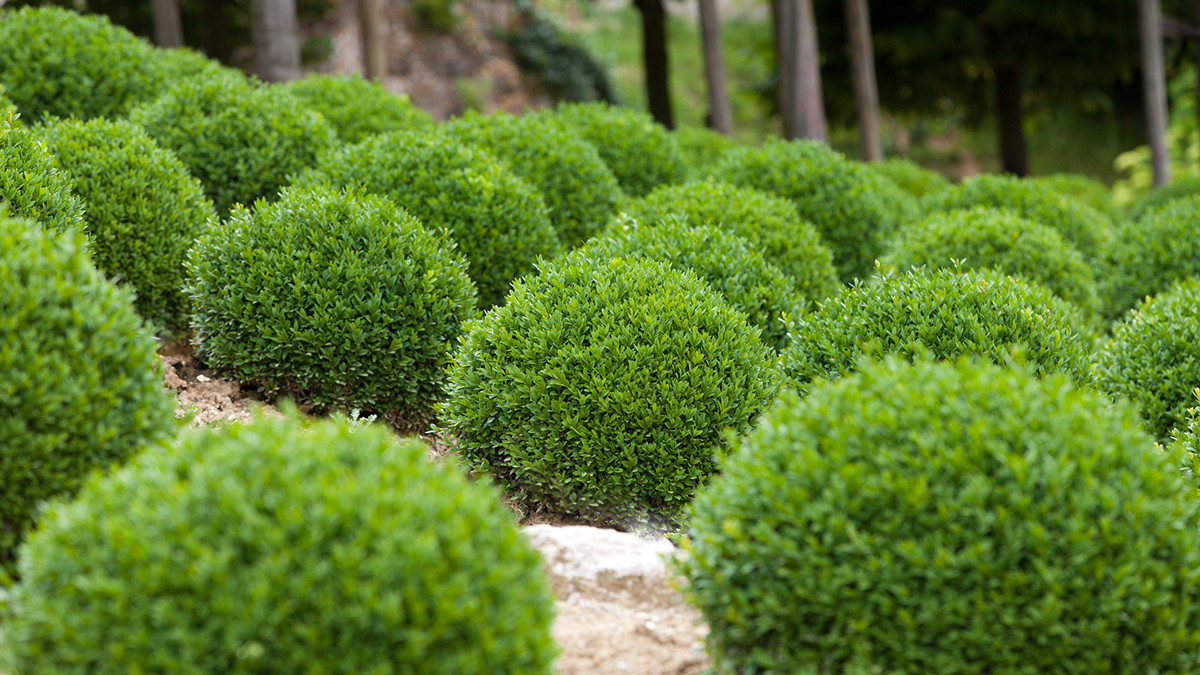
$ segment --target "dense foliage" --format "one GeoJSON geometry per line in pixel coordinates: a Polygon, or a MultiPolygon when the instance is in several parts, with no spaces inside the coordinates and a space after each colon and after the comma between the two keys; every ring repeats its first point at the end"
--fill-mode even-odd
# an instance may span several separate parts
{"type": "Polygon", "coordinates": [[[883,260],[884,264],[904,269],[911,267],[970,269],[992,269],[1042,285],[1063,299],[1072,302],[1090,313],[1099,309],[1096,287],[1091,268],[1079,253],[1055,231],[1018,216],[1010,211],[983,207],[936,213],[913,225],[902,229],[883,260]]]}
{"type": "Polygon", "coordinates": [[[548,125],[534,117],[520,117],[498,112],[486,117],[472,113],[444,125],[442,129],[464,143],[477,145],[507,163],[512,172],[539,190],[549,210],[550,219],[563,246],[573,248],[589,238],[611,218],[625,197],[615,178],[594,147],[557,125],[548,125]]]}
{"type": "Polygon", "coordinates": [[[1104,215],[1042,183],[1004,175],[979,175],[965,180],[956,186],[926,198],[923,204],[928,211],[949,211],[980,206],[1008,209],[1029,220],[1055,230],[1088,260],[1095,260],[1103,253],[1111,233],[1111,224],[1104,215]]]}
{"type": "Polygon", "coordinates": [[[493,491],[425,458],[427,447],[415,440],[399,442],[386,430],[371,426],[354,431],[343,421],[323,421],[306,426],[291,418],[188,433],[175,448],[148,451],[111,476],[92,479],[74,503],[54,503],[21,554],[22,583],[12,589],[4,624],[18,673],[65,673],[85,667],[90,673],[314,673],[549,674],[556,649],[549,633],[554,608],[540,560],[493,491]]]}
{"type": "Polygon", "coordinates": [[[186,274],[184,261],[195,239],[203,232],[215,214],[200,184],[174,155],[158,146],[141,128],[128,122],[97,119],[86,122],[72,120],[51,125],[41,133],[61,167],[71,175],[76,191],[87,203],[86,223],[96,266],[108,276],[128,285],[135,291],[135,307],[141,315],[157,324],[179,329],[187,324],[189,310],[181,288],[186,274]]]}
{"type": "Polygon", "coordinates": [[[574,103],[561,105],[554,111],[536,115],[541,124],[556,123],[564,125],[568,131],[593,145],[615,176],[623,190],[633,197],[643,196],[660,185],[681,182],[687,177],[689,169],[675,139],[668,130],[657,124],[648,113],[630,108],[612,106],[602,103],[574,103]]]}
{"type": "Polygon", "coordinates": [[[1026,179],[1049,188],[1101,213],[1114,225],[1120,224],[1125,218],[1123,211],[1114,199],[1111,191],[1105,184],[1094,178],[1085,175],[1060,173],[1026,179]]]}
{"type": "Polygon", "coordinates": [[[761,146],[739,148],[726,152],[724,160],[712,169],[712,175],[719,180],[772,193],[792,201],[802,219],[815,226],[825,244],[832,249],[835,268],[843,281],[868,277],[888,238],[902,221],[872,189],[875,177],[866,166],[849,160],[823,143],[805,140],[787,141],[774,139],[761,146]]]}
{"type": "Polygon", "coordinates": [[[1145,298],[1164,291],[1177,281],[1200,273],[1200,193],[1189,197],[1182,197],[1150,211],[1139,220],[1124,223],[1117,232],[1102,265],[1098,268],[1105,315],[1110,319],[1116,319],[1145,298]]]}
{"type": "Polygon", "coordinates": [[[922,166],[913,161],[901,158],[892,158],[868,164],[871,169],[889,178],[900,188],[913,197],[919,199],[952,187],[950,180],[940,173],[922,166]]]}
{"type": "Polygon", "coordinates": [[[410,102],[407,97],[393,94],[376,82],[365,80],[358,75],[340,76],[310,74],[305,77],[282,85],[283,89],[297,98],[309,109],[320,113],[333,128],[344,144],[355,144],[374,134],[392,131],[408,131],[430,129],[436,123],[431,115],[410,102]]]}
{"type": "Polygon", "coordinates": [[[1063,376],[1040,378],[1028,372],[969,362],[912,365],[891,359],[843,380],[814,389],[803,402],[790,394],[771,412],[695,501],[683,570],[690,579],[686,591],[707,619],[715,665],[730,672],[959,674],[974,673],[1189,673],[1200,667],[1196,644],[1200,632],[1200,505],[1188,496],[1171,456],[1156,449],[1129,409],[1112,407],[1102,395],[1077,388],[1063,376]]]}
{"type": "Polygon", "coordinates": [[[766,261],[750,242],[734,234],[711,225],[692,226],[682,219],[669,217],[656,223],[640,223],[630,218],[609,228],[603,236],[585,246],[590,255],[663,261],[674,269],[689,269],[723,296],[734,309],[745,314],[750,325],[760,330],[763,342],[778,352],[786,346],[788,317],[802,305],[791,289],[791,282],[777,267],[766,261]]]}
{"type": "Polygon", "coordinates": [[[716,225],[748,240],[762,253],[763,257],[790,277],[802,303],[801,309],[808,309],[837,290],[838,284],[832,254],[815,229],[800,218],[790,201],[753,189],[713,182],[695,182],[681,185],[665,186],[627,205],[626,211],[642,223],[655,223],[667,218],[678,218],[692,225],[716,225]]]}
{"type": "Polygon", "coordinates": [[[259,199],[272,199],[293,175],[314,163],[318,154],[335,145],[335,132],[318,114],[307,110],[301,102],[279,88],[250,82],[235,76],[220,74],[208,77],[197,77],[184,80],[154,102],[136,109],[131,114],[131,120],[142,126],[160,145],[173,151],[193,175],[201,181],[222,217],[237,203],[249,206],[259,199]]]}
{"type": "Polygon", "coordinates": [[[726,151],[739,147],[740,143],[710,128],[693,126],[679,126],[671,132],[688,166],[693,173],[702,174],[704,168],[711,166],[720,161],[726,151]]]}
{"type": "Polygon", "coordinates": [[[452,252],[450,242],[422,228],[420,223],[385,198],[317,188],[285,190],[279,202],[263,204],[254,213],[240,208],[198,243],[188,266],[193,277],[187,288],[194,306],[193,325],[198,356],[221,372],[310,404],[374,411],[399,424],[424,421],[440,397],[445,368],[462,322],[475,316],[475,293],[464,260],[452,252]]]}
{"type": "Polygon", "coordinates": [[[33,122],[47,116],[90,118],[121,116],[138,103],[154,98],[165,84],[167,74],[157,59],[154,47],[123,28],[113,25],[102,15],[81,15],[60,7],[27,8],[0,13],[0,78],[7,95],[26,118],[33,122]]]}
{"type": "Polygon", "coordinates": [[[395,132],[374,136],[361,143],[321,157],[316,168],[297,179],[297,186],[324,184],[349,187],[388,196],[419,219],[428,230],[448,233],[470,264],[470,274],[477,287],[480,307],[486,308],[502,302],[513,279],[532,271],[538,256],[554,256],[560,249],[560,242],[549,219],[546,206],[534,187],[512,174],[507,166],[486,152],[458,143],[451,136],[395,132]]]}
{"type": "Polygon", "coordinates": [[[715,457],[728,450],[729,432],[745,432],[775,394],[778,382],[773,355],[746,320],[693,273],[675,270],[660,262],[599,256],[576,250],[542,266],[540,273],[517,281],[506,303],[469,325],[451,368],[441,419],[460,456],[477,471],[491,473],[518,498],[532,499],[553,511],[622,526],[633,520],[673,523],[696,489],[714,470],[715,457]]]}
{"type": "Polygon", "coordinates": [[[513,0],[520,16],[519,27],[506,35],[506,40],[518,65],[524,70],[535,75],[552,94],[566,101],[601,101],[614,104],[618,103],[618,96],[604,65],[590,49],[559,24],[554,14],[533,0],[513,0]]]}
{"type": "Polygon", "coordinates": [[[8,216],[33,219],[54,231],[76,230],[82,232],[85,228],[85,205],[75,193],[71,177],[59,167],[58,163],[34,131],[18,123],[10,111],[0,111],[0,204],[6,204],[8,216]]]}
{"type": "Polygon", "coordinates": [[[791,342],[784,355],[787,372],[795,386],[803,393],[818,378],[835,379],[853,370],[864,353],[897,354],[907,357],[924,354],[937,359],[953,359],[969,354],[1004,363],[1018,350],[1038,373],[1064,372],[1082,383],[1090,383],[1088,347],[1092,338],[1078,310],[1041,287],[989,270],[956,271],[948,268],[885,275],[858,285],[822,303],[814,313],[798,316],[791,332],[791,342]]]}
{"type": "Polygon", "coordinates": [[[0,367],[0,486],[0,574],[12,571],[16,549],[43,499],[74,492],[91,471],[127,457],[146,444],[173,432],[172,403],[161,387],[154,339],[134,311],[130,294],[106,281],[92,265],[80,232],[50,233],[31,221],[0,218],[0,367]]]}
{"type": "Polygon", "coordinates": [[[1112,395],[1130,399],[1138,405],[1149,430],[1162,440],[1168,438],[1172,429],[1184,427],[1191,392],[1200,381],[1200,295],[1200,277],[1192,277],[1148,300],[1114,328],[1112,340],[1097,354],[1097,383],[1112,395]]]}
{"type": "Polygon", "coordinates": [[[1134,221],[1141,220],[1145,215],[1179,199],[1193,197],[1200,195],[1200,176],[1175,180],[1162,187],[1155,189],[1138,200],[1132,207],[1130,213],[1130,219],[1134,221]]]}

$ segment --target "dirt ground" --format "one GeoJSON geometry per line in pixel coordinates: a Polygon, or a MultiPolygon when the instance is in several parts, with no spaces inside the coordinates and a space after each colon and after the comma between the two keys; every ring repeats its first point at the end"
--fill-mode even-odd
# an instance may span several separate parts
{"type": "MultiPolygon", "coordinates": [[[[669,583],[641,584],[602,575],[596,582],[583,585],[551,574],[551,580],[558,598],[553,636],[563,650],[556,664],[559,675],[600,675],[627,673],[642,675],[697,675],[707,670],[709,662],[703,650],[703,637],[707,631],[698,614],[669,583]]],[[[207,426],[226,420],[243,422],[251,419],[253,409],[262,408],[269,414],[281,414],[255,390],[221,378],[198,363],[183,350],[168,344],[160,353],[165,367],[164,384],[177,396],[179,414],[192,414],[191,426],[207,426]]],[[[563,527],[577,523],[541,513],[518,513],[523,526],[539,524],[563,527]]],[[[547,558],[548,569],[553,569],[555,561],[547,558]]]]}

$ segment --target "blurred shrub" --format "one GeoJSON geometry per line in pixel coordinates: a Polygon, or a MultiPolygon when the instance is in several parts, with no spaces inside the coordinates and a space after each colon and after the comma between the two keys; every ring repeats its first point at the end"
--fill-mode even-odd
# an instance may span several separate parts
{"type": "Polygon", "coordinates": [[[1094,209],[1102,214],[1114,225],[1119,225],[1126,219],[1123,210],[1116,202],[1108,186],[1093,177],[1077,174],[1066,174],[1060,173],[1026,179],[1047,187],[1076,201],[1094,209]]]}
{"type": "Polygon", "coordinates": [[[739,147],[739,143],[731,138],[709,128],[693,126],[680,126],[670,132],[674,137],[687,165],[693,172],[702,174],[703,169],[719,162],[726,151],[739,147]]]}
{"type": "Polygon", "coordinates": [[[1105,315],[1111,320],[1117,319],[1144,298],[1164,291],[1177,281],[1200,273],[1200,194],[1170,202],[1143,215],[1140,220],[1125,222],[1117,232],[1107,255],[1098,269],[1105,315]]]}
{"type": "Polygon", "coordinates": [[[898,187],[913,197],[919,199],[952,187],[952,182],[942,174],[934,170],[928,169],[913,161],[901,158],[893,158],[871,163],[868,167],[892,180],[898,187]]]}
{"type": "Polygon", "coordinates": [[[601,101],[614,104],[619,103],[619,98],[606,69],[594,53],[569,30],[560,25],[556,16],[533,0],[514,0],[520,19],[518,28],[506,34],[506,40],[518,65],[524,70],[536,76],[552,94],[565,101],[601,101]]]}
{"type": "Polygon", "coordinates": [[[1147,214],[1165,205],[1180,199],[1194,197],[1200,194],[1200,177],[1189,177],[1175,180],[1160,188],[1153,190],[1135,202],[1130,211],[1130,221],[1139,221],[1147,214]]]}
{"type": "Polygon", "coordinates": [[[310,74],[303,78],[282,85],[283,89],[300,100],[309,109],[320,113],[333,128],[342,142],[347,145],[357,143],[374,134],[392,131],[428,130],[434,127],[435,121],[431,115],[411,103],[406,96],[395,95],[377,83],[366,80],[357,75],[339,76],[310,74]]]}

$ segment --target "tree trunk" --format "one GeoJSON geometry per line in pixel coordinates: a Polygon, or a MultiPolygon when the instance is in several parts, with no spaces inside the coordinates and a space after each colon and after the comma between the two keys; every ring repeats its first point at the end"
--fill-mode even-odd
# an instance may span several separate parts
{"type": "Polygon", "coordinates": [[[868,162],[881,160],[883,156],[879,125],[879,106],[868,4],[867,0],[845,0],[845,10],[849,37],[851,62],[859,126],[861,159],[868,162]]]}
{"type": "Polygon", "coordinates": [[[708,94],[711,127],[724,135],[732,135],[733,129],[732,110],[726,86],[718,12],[715,0],[698,0],[700,26],[708,94]]]}
{"type": "MultiPolygon", "coordinates": [[[[1192,43],[1194,50],[1194,61],[1197,77],[1200,77],[1200,38],[1193,38],[1192,43]]],[[[1200,0],[1193,0],[1193,18],[1194,26],[1200,27],[1200,0]]],[[[1196,112],[1198,119],[1200,123],[1200,86],[1196,87],[1196,112]]]]}
{"type": "Polygon", "coordinates": [[[799,98],[797,79],[799,57],[795,0],[773,0],[772,7],[773,12],[776,62],[776,90],[777,102],[781,117],[783,136],[787,139],[802,138],[804,128],[803,111],[799,98]]]}
{"type": "Polygon", "coordinates": [[[999,132],[999,141],[1003,171],[1019,176],[1027,176],[1029,172],[1026,142],[1023,123],[1021,77],[1021,67],[1014,63],[993,63],[994,84],[999,132]]]}
{"type": "Polygon", "coordinates": [[[183,47],[185,43],[179,9],[178,0],[153,0],[151,7],[153,18],[153,38],[156,45],[163,48],[174,48],[183,47]]]}
{"type": "Polygon", "coordinates": [[[230,66],[232,51],[228,34],[228,12],[226,2],[222,0],[204,0],[203,40],[204,50],[208,56],[230,66]]]}
{"type": "Polygon", "coordinates": [[[820,61],[815,18],[811,0],[797,0],[797,49],[799,57],[798,62],[797,84],[800,102],[802,107],[804,128],[801,134],[807,138],[828,142],[828,133],[824,107],[820,71],[820,61]]]}
{"type": "Polygon", "coordinates": [[[360,27],[360,33],[362,42],[364,71],[366,78],[377,81],[383,81],[387,74],[386,57],[386,41],[387,25],[382,11],[381,0],[358,0],[360,27]]]}
{"type": "Polygon", "coordinates": [[[255,51],[256,69],[259,77],[268,82],[281,82],[297,79],[300,75],[299,41],[297,28],[295,0],[251,0],[251,33],[255,51]]]}
{"type": "Polygon", "coordinates": [[[1169,183],[1169,161],[1166,142],[1167,120],[1167,104],[1162,43],[1162,21],[1161,8],[1158,0],[1139,0],[1139,26],[1141,38],[1145,109],[1148,138],[1152,153],[1153,180],[1156,187],[1169,183]]]}
{"type": "Polygon", "coordinates": [[[662,0],[633,0],[641,15],[643,39],[643,56],[645,72],[647,97],[650,112],[657,122],[669,129],[674,129],[673,115],[670,98],[665,8],[662,0]]]}

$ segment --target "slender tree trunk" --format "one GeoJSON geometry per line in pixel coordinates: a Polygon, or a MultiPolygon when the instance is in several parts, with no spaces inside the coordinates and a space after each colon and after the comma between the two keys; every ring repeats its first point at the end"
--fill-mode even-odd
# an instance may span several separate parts
{"type": "MultiPolygon", "coordinates": [[[[1192,43],[1194,50],[1194,63],[1198,79],[1200,77],[1200,38],[1193,38],[1192,43]]],[[[1195,26],[1200,27],[1200,0],[1193,0],[1193,21],[1195,26]]],[[[1200,86],[1197,86],[1196,93],[1196,113],[1198,118],[1198,122],[1200,122],[1200,86]]],[[[1200,124],[1198,124],[1198,129],[1200,129],[1200,124]]]]}
{"type": "Polygon", "coordinates": [[[251,31],[255,52],[257,75],[267,82],[281,82],[296,79],[300,76],[299,42],[297,26],[295,0],[251,0],[251,31]]]}
{"type": "Polygon", "coordinates": [[[647,98],[650,111],[655,120],[668,129],[674,128],[669,86],[669,67],[667,47],[665,7],[662,0],[633,0],[641,15],[643,39],[643,55],[646,83],[647,98]]]}
{"type": "Polygon", "coordinates": [[[797,9],[795,0],[773,0],[772,6],[773,12],[776,59],[776,88],[777,102],[781,117],[783,136],[787,139],[802,138],[804,129],[803,112],[799,97],[800,91],[797,85],[799,66],[799,57],[797,27],[797,9]]]}
{"type": "Polygon", "coordinates": [[[1166,140],[1167,118],[1167,101],[1163,60],[1161,7],[1158,0],[1139,0],[1139,26],[1141,38],[1145,111],[1147,122],[1147,132],[1152,153],[1152,165],[1155,187],[1169,183],[1169,161],[1166,140]]]}
{"type": "Polygon", "coordinates": [[[994,84],[999,132],[999,141],[1003,171],[1019,176],[1025,176],[1029,174],[1027,149],[1023,123],[1021,76],[1020,66],[1014,63],[993,63],[994,84]]]}
{"type": "Polygon", "coordinates": [[[365,75],[370,80],[383,81],[387,74],[386,57],[386,42],[387,26],[382,9],[382,0],[358,0],[361,39],[363,51],[363,60],[365,75]]]}
{"type": "Polygon", "coordinates": [[[698,0],[699,18],[701,30],[702,46],[707,83],[711,127],[723,134],[731,135],[733,131],[733,123],[731,106],[726,86],[718,12],[715,0],[698,0]]]}
{"type": "Polygon", "coordinates": [[[185,46],[184,38],[178,3],[178,0],[153,0],[151,7],[153,18],[153,38],[156,45],[163,48],[175,48],[185,46]]]}
{"type": "Polygon", "coordinates": [[[880,116],[869,13],[867,0],[845,0],[845,11],[849,36],[851,63],[858,117],[861,156],[864,161],[877,161],[883,158],[880,130],[880,116]]]}
{"type": "Polygon", "coordinates": [[[824,107],[820,71],[820,62],[816,23],[811,0],[797,0],[797,25],[796,29],[799,57],[798,62],[797,83],[803,114],[804,128],[801,134],[807,138],[828,142],[828,133],[824,107]]]}

